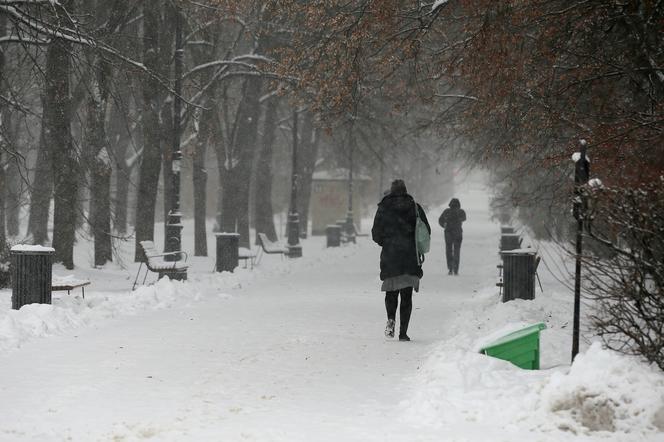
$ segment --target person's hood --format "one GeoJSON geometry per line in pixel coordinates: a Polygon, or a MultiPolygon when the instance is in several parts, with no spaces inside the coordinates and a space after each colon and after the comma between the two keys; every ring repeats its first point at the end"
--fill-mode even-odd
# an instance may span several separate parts
{"type": "Polygon", "coordinates": [[[378,205],[399,212],[404,212],[412,209],[414,204],[414,200],[412,196],[406,193],[390,193],[384,197],[378,205]]]}
{"type": "Polygon", "coordinates": [[[455,208],[457,209],[461,207],[459,199],[455,198],[452,198],[449,204],[450,209],[451,208],[455,208]]]}

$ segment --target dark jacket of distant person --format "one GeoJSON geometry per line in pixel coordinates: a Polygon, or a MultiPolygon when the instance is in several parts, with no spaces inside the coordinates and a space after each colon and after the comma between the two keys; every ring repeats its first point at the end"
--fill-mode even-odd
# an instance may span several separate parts
{"type": "MultiPolygon", "coordinates": [[[[372,229],[372,238],[378,245],[382,247],[380,259],[380,280],[403,275],[413,275],[421,278],[423,273],[417,258],[415,244],[416,204],[412,196],[407,193],[404,185],[404,189],[395,189],[385,196],[378,205],[372,229]]],[[[431,233],[430,227],[424,211],[421,206],[417,204],[420,217],[431,233]]]]}
{"type": "Polygon", "coordinates": [[[445,209],[439,218],[439,224],[444,229],[447,234],[461,239],[463,234],[462,223],[467,220],[465,210],[461,209],[460,202],[457,198],[452,198],[449,204],[449,208],[445,209]]]}

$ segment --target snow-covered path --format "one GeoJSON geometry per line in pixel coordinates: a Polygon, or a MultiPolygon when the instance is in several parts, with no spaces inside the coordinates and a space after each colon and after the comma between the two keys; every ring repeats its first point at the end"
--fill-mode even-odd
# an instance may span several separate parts
{"type": "MultiPolygon", "coordinates": [[[[360,238],[358,245],[325,251],[321,237],[306,241],[303,260],[290,263],[268,255],[254,272],[241,269],[230,284],[227,276],[209,275],[211,258],[199,261],[190,275],[191,281],[178,290],[198,292],[178,305],[100,320],[57,333],[45,339],[35,339],[0,356],[0,440],[180,440],[343,441],[426,440],[509,440],[533,430],[531,424],[502,426],[498,417],[481,422],[474,417],[457,421],[455,416],[478,404],[461,399],[431,380],[431,357],[443,342],[445,355],[455,357],[454,342],[459,339],[462,347],[484,332],[476,331],[495,318],[494,330],[507,315],[525,311],[516,321],[548,314],[542,306],[505,309],[502,317],[483,318],[486,308],[495,306],[497,227],[489,221],[485,196],[468,194],[464,202],[469,215],[462,252],[461,276],[453,277],[443,274],[442,234],[435,228],[432,250],[425,265],[421,292],[414,297],[414,309],[409,334],[414,341],[407,343],[384,339],[385,313],[377,275],[379,249],[367,238],[360,238]],[[442,404],[453,409],[448,421],[435,418],[442,404]]],[[[508,364],[497,361],[495,372],[537,383],[549,375],[542,372],[524,374],[508,364]]],[[[568,332],[562,330],[542,345],[551,347],[568,332]]],[[[556,355],[543,355],[543,365],[560,363],[556,355]]],[[[540,433],[540,440],[559,440],[560,434],[540,433]]],[[[156,290],[169,289],[174,283],[159,284],[156,290]]],[[[437,213],[428,214],[432,225],[436,225],[437,213]]],[[[494,374],[496,383],[505,381],[494,374]]]]}

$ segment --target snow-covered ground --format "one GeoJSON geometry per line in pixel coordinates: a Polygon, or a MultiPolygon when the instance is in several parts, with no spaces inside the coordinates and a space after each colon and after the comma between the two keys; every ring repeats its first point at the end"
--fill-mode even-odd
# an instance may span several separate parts
{"type": "MultiPolygon", "coordinates": [[[[239,268],[234,274],[212,274],[214,258],[192,257],[188,283],[162,281],[130,292],[137,266],[130,262],[131,246],[122,251],[126,268],[114,263],[103,269],[88,269],[90,247],[82,242],[77,249],[78,269],[69,273],[58,267],[53,272],[92,280],[84,300],[76,293],[55,292],[53,305],[31,305],[12,312],[9,290],[0,290],[0,441],[108,440],[223,441],[511,441],[515,440],[664,441],[664,374],[633,359],[609,352],[586,340],[573,367],[569,365],[571,341],[571,293],[544,268],[540,269],[544,290],[535,301],[500,302],[495,285],[499,228],[489,220],[485,190],[472,184],[458,194],[470,220],[466,223],[460,275],[454,278],[443,273],[442,232],[434,227],[432,251],[426,260],[420,294],[416,295],[409,334],[414,341],[406,343],[384,339],[385,312],[377,274],[379,249],[367,238],[360,238],[357,245],[325,250],[323,237],[303,241],[304,258],[290,261],[267,255],[255,270],[239,268]],[[501,329],[542,321],[549,327],[542,332],[542,371],[527,371],[477,353],[477,343],[501,329]]],[[[551,270],[560,266],[552,252],[541,251],[551,270]]],[[[435,225],[439,211],[429,212],[430,222],[435,225]]],[[[185,236],[193,230],[186,224],[185,236]]]]}

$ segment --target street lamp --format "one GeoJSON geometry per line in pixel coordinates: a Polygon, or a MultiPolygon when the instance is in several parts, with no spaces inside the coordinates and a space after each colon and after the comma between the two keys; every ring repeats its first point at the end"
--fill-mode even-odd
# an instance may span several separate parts
{"type": "Polygon", "coordinates": [[[355,242],[355,233],[353,211],[353,160],[354,148],[353,127],[354,121],[351,120],[348,133],[349,156],[348,179],[348,208],[345,225],[346,229],[346,237],[348,241],[355,242]]]}
{"type": "MultiPolygon", "coordinates": [[[[172,156],[172,174],[170,206],[167,223],[165,227],[166,231],[166,235],[165,252],[181,251],[181,234],[182,226],[181,221],[182,215],[180,211],[180,173],[181,169],[182,153],[180,149],[181,135],[182,79],[184,56],[184,52],[182,30],[182,15],[179,6],[174,5],[175,11],[175,36],[174,73],[175,78],[173,108],[173,133],[172,156]]],[[[181,258],[180,254],[173,254],[164,256],[165,260],[179,261],[181,258]]],[[[183,277],[186,278],[186,272],[183,277]]]]}
{"type": "Polygon", "coordinates": [[[297,110],[293,109],[293,128],[292,135],[293,141],[292,164],[292,174],[291,197],[287,226],[288,239],[287,242],[288,256],[292,258],[302,257],[302,248],[299,242],[299,234],[300,230],[299,221],[299,215],[297,211],[297,196],[298,176],[297,161],[298,119],[297,110]]]}
{"type": "Polygon", "coordinates": [[[580,306],[581,272],[581,261],[583,245],[583,234],[587,204],[585,198],[582,193],[582,187],[589,181],[589,162],[586,155],[587,147],[587,142],[583,138],[580,142],[580,155],[575,159],[575,185],[573,207],[573,214],[577,221],[576,250],[574,300],[573,332],[572,355],[573,362],[579,351],[580,306]]]}

